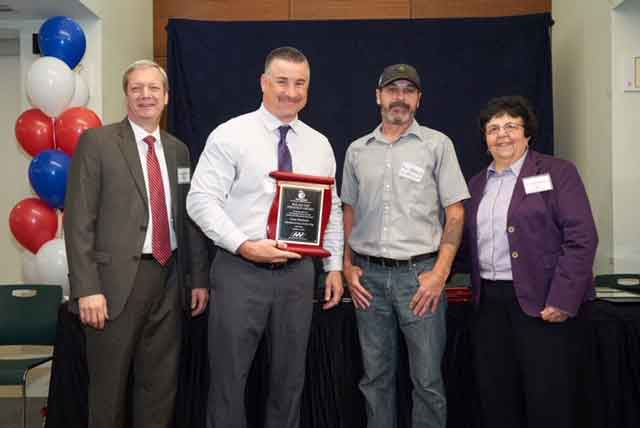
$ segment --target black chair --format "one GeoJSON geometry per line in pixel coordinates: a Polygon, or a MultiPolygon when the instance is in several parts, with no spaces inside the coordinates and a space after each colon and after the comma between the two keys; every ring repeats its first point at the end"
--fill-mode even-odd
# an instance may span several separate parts
{"type": "MultiPolygon", "coordinates": [[[[62,299],[62,288],[57,285],[0,285],[0,345],[53,346],[55,341],[58,309],[62,299]]],[[[30,370],[51,360],[52,354],[33,358],[0,359],[0,385],[22,386],[23,412],[23,428],[27,427],[27,401],[26,388],[28,374],[30,370]]]]}

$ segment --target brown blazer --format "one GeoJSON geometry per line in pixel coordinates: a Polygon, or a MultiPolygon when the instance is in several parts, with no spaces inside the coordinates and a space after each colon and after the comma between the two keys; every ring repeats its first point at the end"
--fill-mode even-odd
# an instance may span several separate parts
{"type": "MultiPolygon", "coordinates": [[[[106,296],[110,319],[114,319],[121,313],[130,294],[137,270],[149,220],[147,196],[141,164],[133,132],[127,118],[121,122],[89,130],[82,135],[72,159],[65,202],[64,225],[66,248],[69,267],[71,310],[77,312],[77,298],[100,293],[106,296]]],[[[178,168],[191,168],[188,149],[184,144],[169,134],[161,131],[161,137],[170,183],[172,207],[172,216],[177,239],[177,286],[189,288],[208,288],[208,267],[206,242],[204,236],[187,216],[185,203],[190,183],[178,184],[177,175],[178,168]]]]}

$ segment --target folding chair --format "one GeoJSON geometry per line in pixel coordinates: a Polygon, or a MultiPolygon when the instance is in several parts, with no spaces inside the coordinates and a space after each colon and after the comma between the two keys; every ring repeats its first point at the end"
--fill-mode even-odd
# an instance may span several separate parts
{"type": "MultiPolygon", "coordinates": [[[[57,285],[0,285],[0,345],[45,345],[53,346],[56,335],[57,314],[62,298],[62,288],[57,285]]],[[[26,393],[27,377],[30,370],[51,360],[54,356],[50,355],[34,358],[0,359],[0,385],[22,385],[23,413],[23,428],[27,427],[27,397],[26,393]]]]}

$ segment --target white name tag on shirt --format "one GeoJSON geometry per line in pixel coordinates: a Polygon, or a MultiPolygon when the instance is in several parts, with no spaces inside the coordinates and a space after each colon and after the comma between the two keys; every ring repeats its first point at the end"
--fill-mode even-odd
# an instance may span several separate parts
{"type": "Polygon", "coordinates": [[[190,168],[186,167],[181,167],[177,169],[177,178],[178,184],[186,184],[190,183],[190,168]]]}
{"type": "Polygon", "coordinates": [[[545,174],[542,174],[523,178],[523,183],[526,194],[530,194],[553,190],[553,186],[549,172],[545,174]]]}
{"type": "Polygon", "coordinates": [[[424,175],[425,169],[418,166],[410,162],[403,162],[400,169],[399,176],[410,180],[416,182],[420,182],[424,175]]]}

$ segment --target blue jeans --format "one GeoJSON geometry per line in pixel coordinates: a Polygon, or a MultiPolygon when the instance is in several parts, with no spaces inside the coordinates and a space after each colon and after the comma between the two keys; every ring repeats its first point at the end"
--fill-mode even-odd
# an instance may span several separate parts
{"type": "Polygon", "coordinates": [[[418,276],[421,272],[431,270],[435,262],[434,258],[403,267],[387,267],[367,262],[364,258],[356,256],[355,262],[364,272],[360,279],[361,284],[374,296],[368,309],[356,309],[357,322],[364,367],[364,375],[359,386],[365,397],[368,428],[393,428],[397,426],[396,397],[396,379],[399,329],[403,335],[407,346],[411,379],[413,384],[412,428],[444,428],[446,424],[446,397],[441,372],[441,362],[446,342],[446,299],[444,291],[435,314],[430,312],[422,317],[415,316],[409,306],[412,298],[419,287],[418,276]]]}

